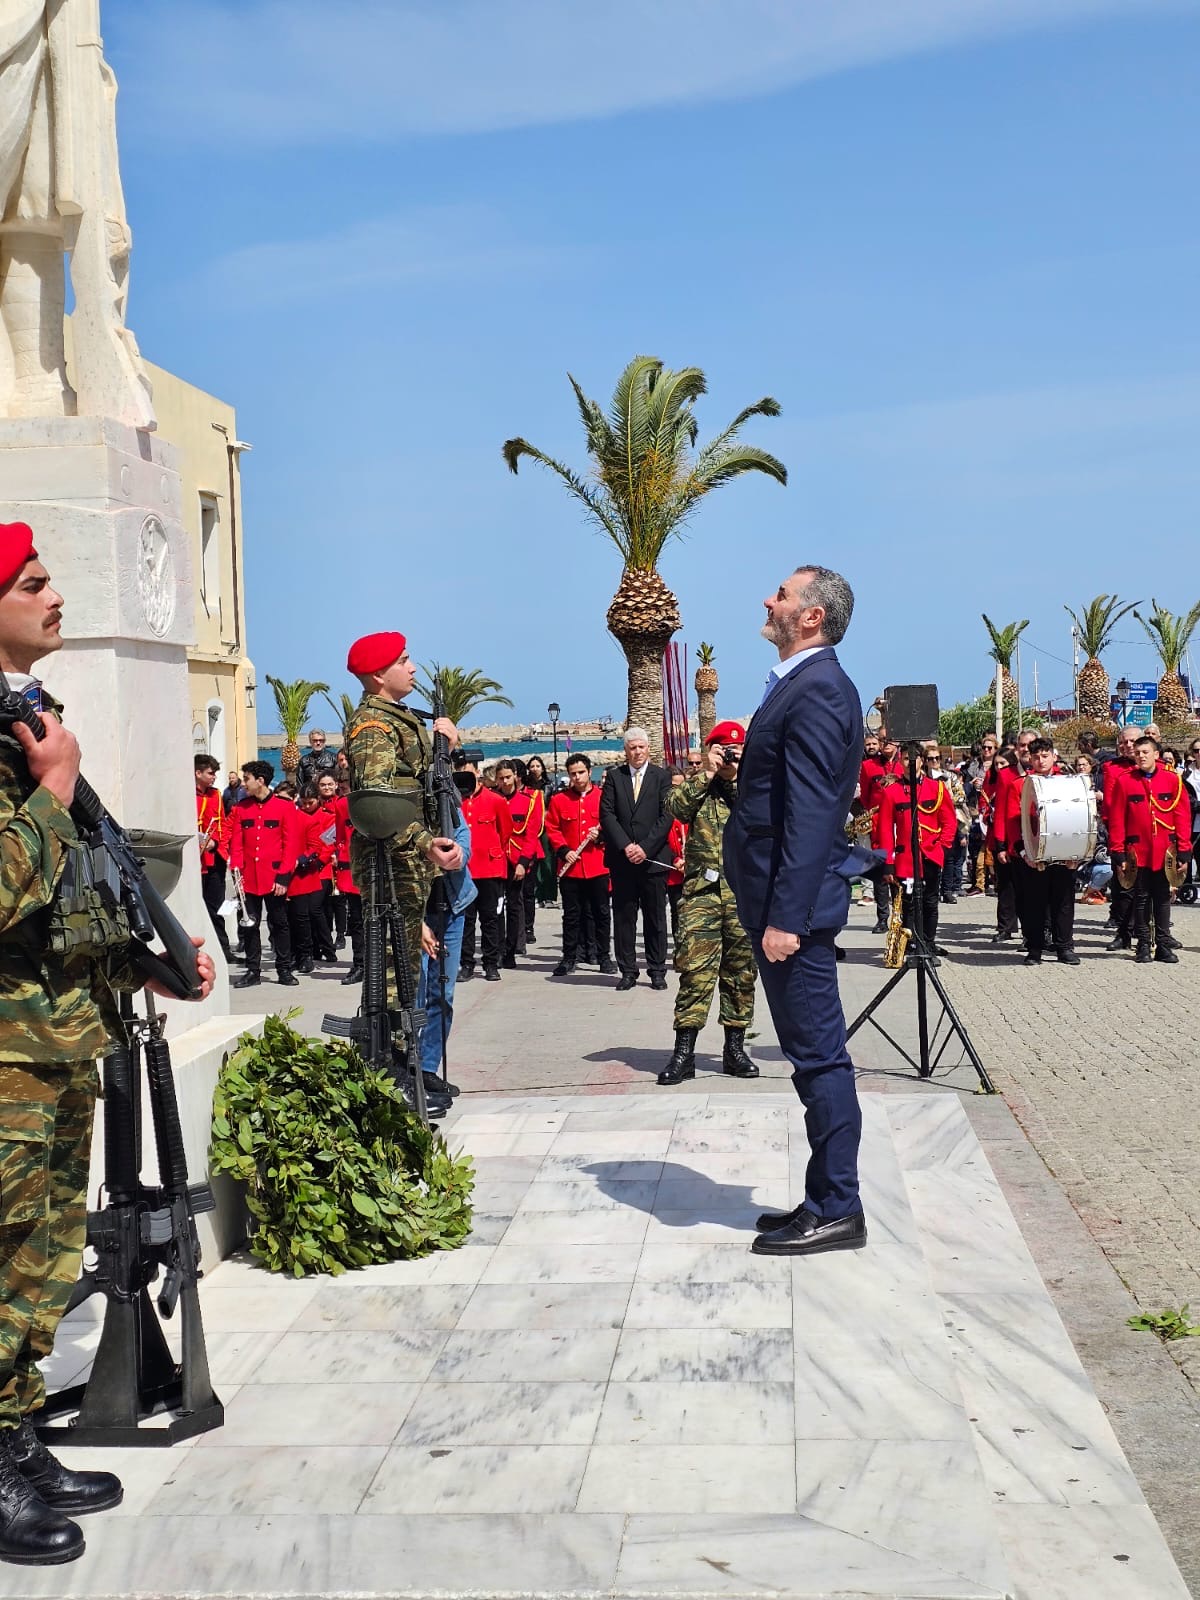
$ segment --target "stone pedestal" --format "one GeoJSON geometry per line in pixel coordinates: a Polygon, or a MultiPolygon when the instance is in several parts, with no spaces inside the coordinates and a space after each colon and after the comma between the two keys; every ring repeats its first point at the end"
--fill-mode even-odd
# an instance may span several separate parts
{"type": "Polygon", "coordinates": [[[28,521],[54,586],[64,597],[64,649],[38,665],[49,689],[65,703],[65,721],[81,742],[84,772],[101,798],[122,824],[190,835],[181,880],[171,899],[172,909],[188,930],[205,936],[219,973],[213,993],[203,1005],[164,1003],[184,1118],[193,1178],[206,1171],[207,1133],[203,1108],[224,1052],[253,1019],[229,1016],[227,972],[202,901],[196,824],[186,647],[193,637],[193,586],[173,449],[153,436],[108,419],[78,417],[0,421],[0,521],[28,521]]]}

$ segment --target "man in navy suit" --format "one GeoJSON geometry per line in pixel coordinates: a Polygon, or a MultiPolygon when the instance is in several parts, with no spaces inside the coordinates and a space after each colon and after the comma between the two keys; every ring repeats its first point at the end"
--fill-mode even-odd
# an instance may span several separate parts
{"type": "Polygon", "coordinates": [[[793,1082],[805,1109],[810,1152],[803,1202],[793,1212],[760,1216],[754,1253],[796,1255],[861,1247],[867,1238],[856,1173],[861,1119],[837,981],[834,937],[847,921],[851,877],[861,869],[852,858],[843,828],[859,778],[863,732],[860,698],[832,649],[847,632],[854,594],[842,576],[821,567],[799,567],[764,603],[769,617],[762,631],[780,653],[748,733],[740,767],[737,805],[724,831],[724,862],[742,923],[749,933],[780,1045],[793,1067],[793,1082]]]}

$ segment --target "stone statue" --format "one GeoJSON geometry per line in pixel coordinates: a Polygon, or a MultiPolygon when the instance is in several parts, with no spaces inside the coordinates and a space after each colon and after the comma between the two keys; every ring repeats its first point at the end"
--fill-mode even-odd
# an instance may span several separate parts
{"type": "Polygon", "coordinates": [[[119,174],[115,120],[116,81],[102,54],[97,0],[0,0],[0,417],[81,415],[111,417],[143,430],[155,427],[150,388],[133,335],[125,326],[130,237],[119,174]],[[75,305],[71,320],[70,384],[65,353],[65,255],[69,258],[75,305]]]}

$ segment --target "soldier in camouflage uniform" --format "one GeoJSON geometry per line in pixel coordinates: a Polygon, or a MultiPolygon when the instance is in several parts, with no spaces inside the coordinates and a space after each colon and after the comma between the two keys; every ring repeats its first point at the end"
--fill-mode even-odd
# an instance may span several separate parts
{"type": "Polygon", "coordinates": [[[745,1078],[758,1077],[758,1069],[744,1050],[745,1033],[753,1018],[756,969],[752,945],[737,916],[733,894],[722,868],[722,837],[736,794],[737,748],[745,741],[743,726],[729,721],[718,724],[709,735],[705,767],[666,795],[667,811],[689,825],[684,860],[684,879],[674,965],[680,976],[674,1019],[676,1034],[674,1054],[656,1082],[667,1087],[695,1077],[695,1051],[698,1034],[708,1017],[714,990],[720,986],[719,1018],[726,1034],[722,1062],[724,1074],[745,1078]],[[731,761],[722,753],[732,747],[731,761]]]}
{"type": "MultiPolygon", "coordinates": [[[[345,749],[350,768],[352,793],[366,789],[386,789],[411,797],[418,819],[387,842],[392,882],[404,921],[406,950],[415,996],[419,984],[422,947],[436,949],[424,915],[431,887],[439,870],[454,871],[463,865],[463,853],[454,840],[436,836],[426,820],[425,779],[432,760],[431,740],[419,716],[401,702],[414,690],[416,671],[402,633],[386,632],[361,638],[350,647],[346,668],[359,679],[365,692],[349,723],[345,749]]],[[[375,842],[355,832],[351,840],[351,871],[366,908],[374,889],[375,842]]],[[[449,1097],[440,1097],[427,1085],[430,1114],[439,1114],[448,1108],[449,1097]]],[[[459,738],[452,721],[442,717],[432,726],[447,735],[452,748],[459,738]]],[[[389,974],[389,1005],[399,1004],[389,974]]]]}
{"type": "MultiPolygon", "coordinates": [[[[0,525],[0,666],[11,688],[30,699],[47,725],[40,744],[22,724],[0,725],[0,1558],[31,1565],[63,1562],[83,1554],[83,1533],[64,1513],[95,1511],[120,1503],[122,1486],[112,1473],[68,1472],[39,1442],[29,1419],[44,1403],[45,1389],[37,1364],[48,1356],[79,1271],[84,1246],[90,1143],[97,1084],[96,1060],[122,1033],[114,991],[141,986],[124,954],[130,933],[122,911],[102,909],[87,893],[90,859],[69,813],[80,763],[77,740],[60,725],[61,708],[29,674],[37,659],[61,648],[61,597],[51,588],[26,524],[0,525]]],[[[209,993],[214,975],[210,957],[199,955],[202,995],[209,993]]]]}

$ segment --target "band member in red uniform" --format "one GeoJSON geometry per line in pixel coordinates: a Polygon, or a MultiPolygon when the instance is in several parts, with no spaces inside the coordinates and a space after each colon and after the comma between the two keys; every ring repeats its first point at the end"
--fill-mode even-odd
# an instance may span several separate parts
{"type": "Polygon", "coordinates": [[[611,957],[611,909],[609,875],[605,862],[599,815],[601,790],[591,782],[591,759],[576,753],[566,761],[568,788],[555,794],[550,801],[546,822],[546,835],[557,859],[563,908],[563,956],[553,975],[559,977],[575,972],[580,940],[580,928],[585,908],[590,911],[600,972],[614,976],[618,969],[611,957]]]}
{"type": "Polygon", "coordinates": [[[336,820],[321,805],[316,784],[305,785],[296,807],[298,815],[296,868],[287,887],[287,906],[295,972],[306,974],[313,971],[315,963],[334,964],[336,959],[326,908],[325,890],[327,875],[331,881],[336,837],[336,820]]]}
{"type": "MultiPolygon", "coordinates": [[[[668,848],[673,864],[667,875],[666,888],[673,947],[678,943],[679,916],[684,880],[684,866],[688,824],[677,818],[673,818],[668,837],[668,848]]],[[[681,769],[673,767],[669,769],[673,788],[681,787],[688,777],[681,769]]]]}
{"type": "Polygon", "coordinates": [[[544,824],[545,804],[541,791],[521,785],[515,763],[506,759],[495,765],[496,791],[508,804],[511,820],[511,833],[506,848],[508,866],[505,896],[505,930],[503,968],[515,968],[517,954],[525,954],[527,921],[525,903],[527,878],[536,873],[536,863],[540,856],[540,839],[544,824]]]}
{"type": "Polygon", "coordinates": [[[1109,795],[1109,850],[1114,873],[1130,858],[1137,866],[1134,894],[1133,926],[1137,941],[1136,959],[1139,963],[1150,962],[1153,939],[1155,960],[1171,964],[1178,961],[1170,931],[1170,889],[1165,870],[1168,847],[1173,844],[1179,866],[1186,868],[1192,849],[1190,800],[1181,775],[1161,764],[1158,740],[1143,735],[1135,745],[1136,767],[1116,784],[1109,795]]]}
{"type": "Polygon", "coordinates": [[[274,953],[278,983],[285,986],[296,986],[286,892],[296,865],[300,814],[292,802],[271,792],[274,769],[269,762],[255,760],[241,769],[247,798],[238,803],[231,816],[230,868],[239,873],[251,925],[242,930],[247,970],[233,985],[242,989],[261,983],[261,919],[265,905],[274,953]]]}
{"type": "MultiPolygon", "coordinates": [[[[346,903],[336,891],[336,850],[323,870],[322,876],[325,916],[330,929],[335,952],[344,947],[347,921],[346,903]]],[[[326,814],[331,839],[336,842],[337,814],[336,810],[337,778],[332,771],[320,775],[315,781],[320,807],[326,814]]]]}
{"type": "MultiPolygon", "coordinates": [[[[880,805],[885,789],[904,775],[905,766],[897,745],[882,729],[877,736],[868,736],[865,743],[855,807],[856,814],[870,816],[870,840],[872,849],[883,853],[884,847],[880,818],[880,805]]],[[[873,930],[877,933],[887,932],[892,888],[882,866],[867,874],[872,882],[876,904],[876,919],[873,930]]]]}
{"type": "MultiPolygon", "coordinates": [[[[1102,780],[1101,816],[1107,827],[1112,813],[1115,790],[1137,767],[1135,749],[1139,733],[1136,727],[1123,727],[1118,729],[1116,743],[1117,755],[1104,764],[1102,780]]],[[[1122,887],[1115,871],[1111,881],[1111,901],[1110,922],[1114,928],[1114,936],[1106,949],[1110,951],[1129,950],[1132,944],[1134,905],[1134,890],[1122,887]]]]}
{"type": "MultiPolygon", "coordinates": [[[[953,846],[957,830],[957,816],[948,784],[926,776],[924,754],[917,757],[917,813],[922,891],[922,935],[934,958],[947,953],[935,944],[939,919],[941,874],[947,850],[953,846]]],[[[912,928],[912,893],[907,886],[914,878],[912,851],[912,820],[910,784],[907,775],[882,789],[879,816],[879,832],[887,866],[886,881],[898,880],[905,885],[902,912],[905,926],[912,928]]]]}
{"type": "Polygon", "coordinates": [[[216,784],[218,765],[211,756],[201,754],[194,757],[197,813],[202,882],[202,896],[227,963],[234,959],[220,908],[226,897],[226,871],[229,853],[229,825],[220,790],[216,784]]]}
{"type": "Polygon", "coordinates": [[[1029,762],[1029,749],[1036,735],[1034,731],[1026,729],[1018,733],[1014,749],[1007,757],[1007,765],[999,768],[991,787],[988,841],[993,852],[997,903],[997,931],[991,942],[1000,943],[1014,936],[1020,925],[1020,894],[1022,880],[1006,848],[1007,840],[1006,830],[1011,804],[1010,788],[1014,786],[1019,790],[1024,781],[1029,762]]]}
{"type": "Polygon", "coordinates": [[[334,798],[333,806],[335,821],[335,851],[334,860],[335,882],[338,893],[335,903],[344,906],[351,949],[351,966],[341,981],[343,985],[361,984],[364,976],[363,922],[360,890],[354,884],[350,861],[350,845],[353,829],[349,816],[348,796],[340,794],[334,798]]]}
{"type": "Polygon", "coordinates": [[[508,873],[508,847],[512,832],[512,817],[507,801],[494,790],[481,785],[476,764],[462,757],[455,763],[455,781],[462,798],[461,809],[471,831],[471,851],[469,869],[479,895],[465,910],[458,980],[465,981],[473,978],[476,962],[476,922],[479,926],[483,975],[487,981],[499,981],[502,938],[502,905],[508,873]]]}
{"type": "MultiPolygon", "coordinates": [[[[1024,965],[1041,964],[1048,919],[1058,962],[1074,967],[1080,964],[1074,945],[1075,878],[1078,862],[1038,863],[1027,860],[1024,851],[1023,809],[1026,804],[1024,778],[1020,782],[1008,785],[1005,793],[1006,811],[1003,823],[1005,850],[1019,886],[1017,896],[1025,948],[1024,965]]],[[[1037,736],[1029,745],[1029,774],[1045,777],[1060,774],[1052,741],[1037,736]]]]}

